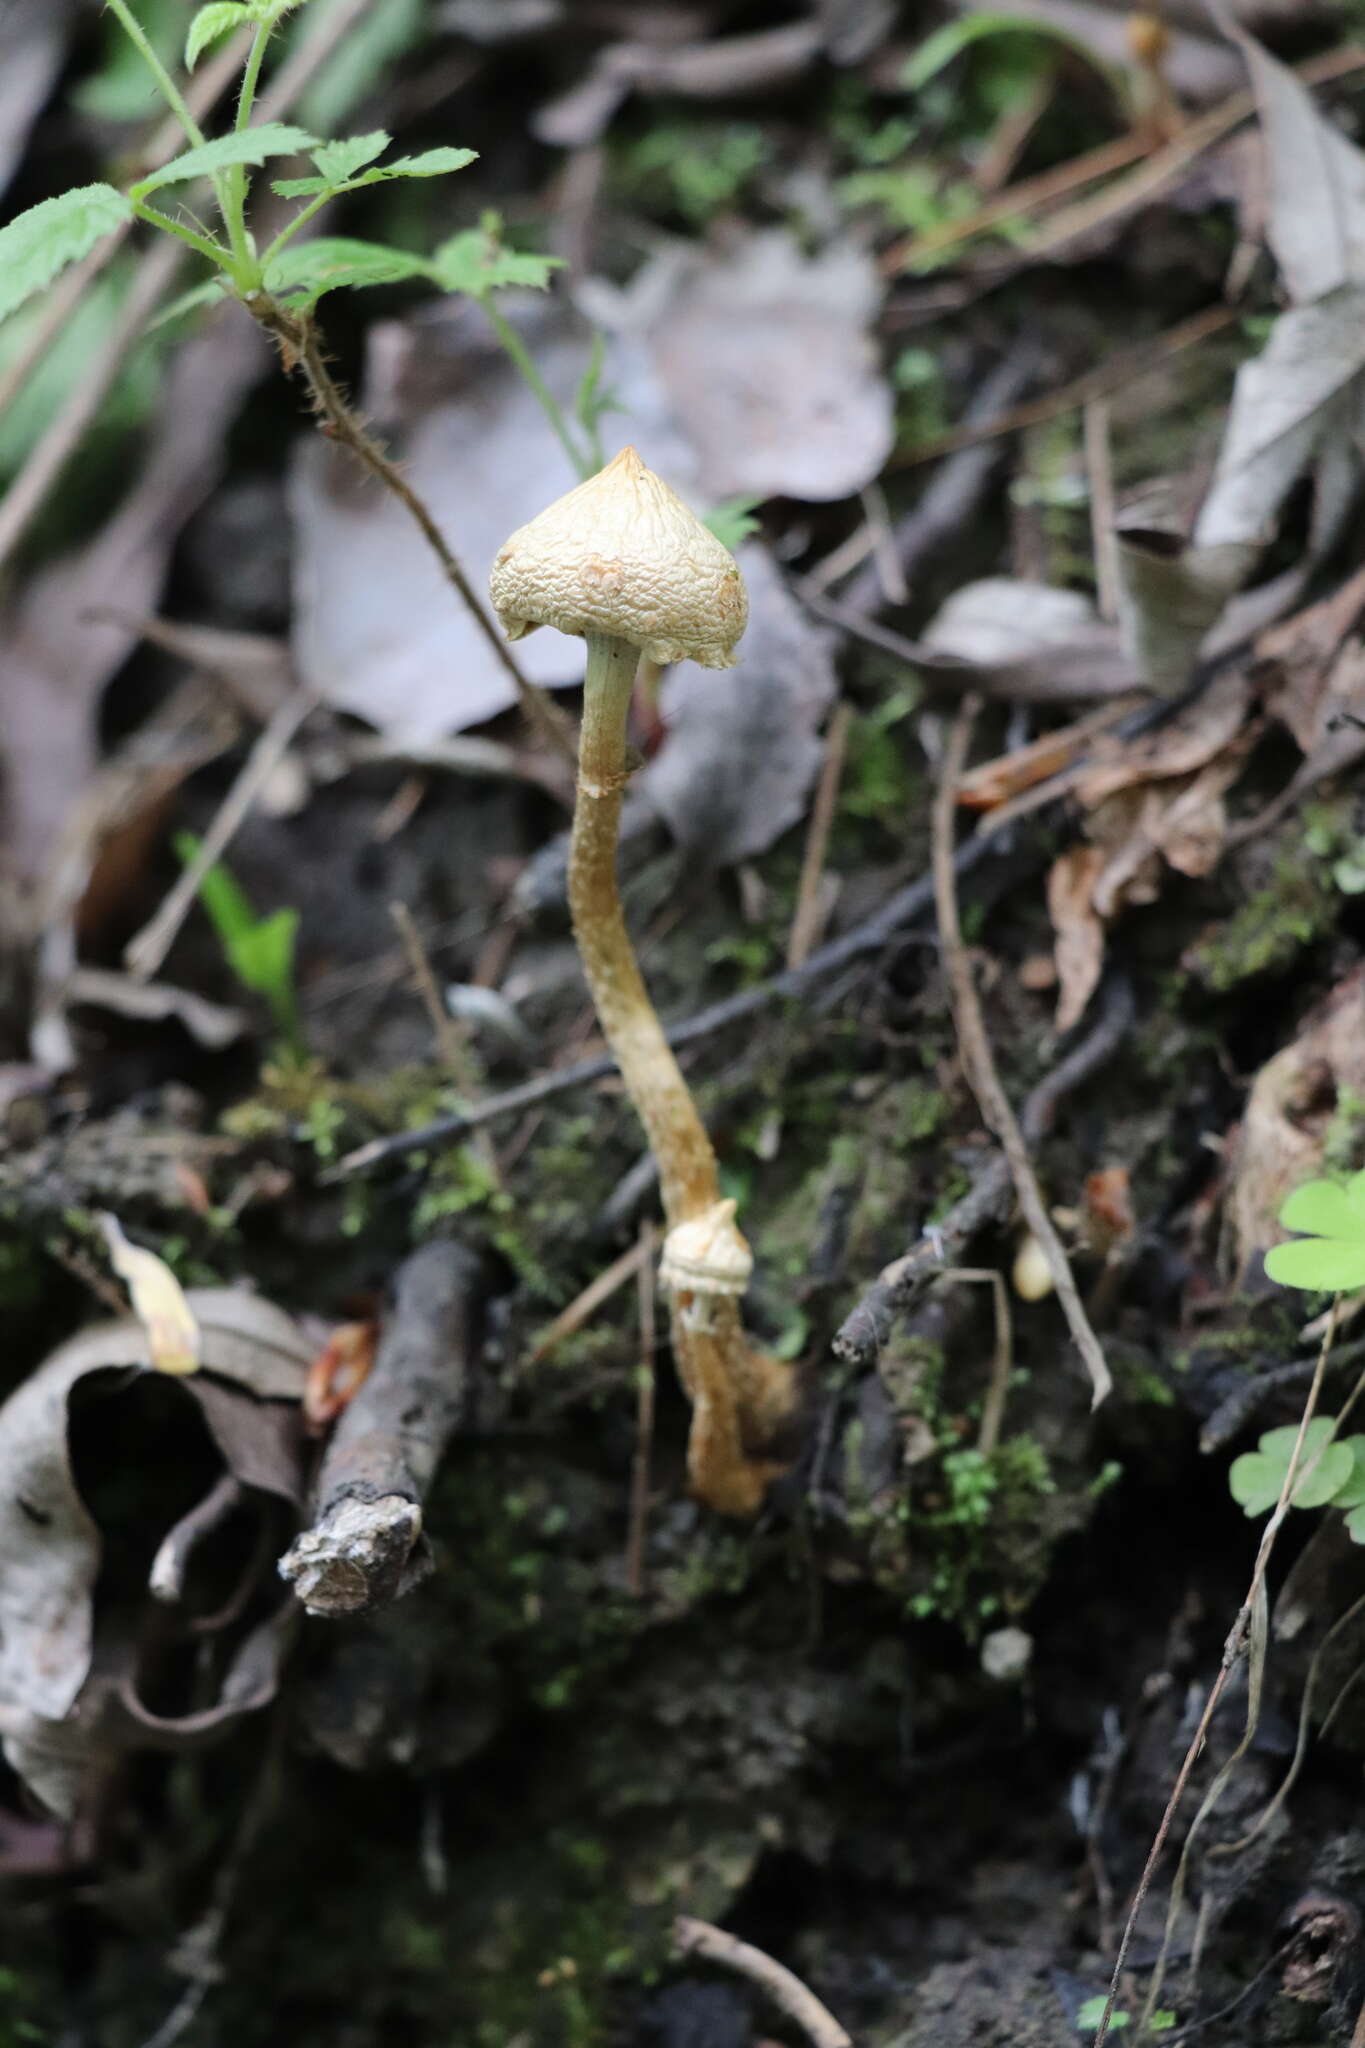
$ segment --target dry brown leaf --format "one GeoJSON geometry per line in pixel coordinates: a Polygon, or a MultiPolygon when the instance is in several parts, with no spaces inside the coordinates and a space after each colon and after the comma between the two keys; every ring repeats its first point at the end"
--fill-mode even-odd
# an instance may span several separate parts
{"type": "Polygon", "coordinates": [[[1130,741],[1101,737],[1094,745],[1095,766],[1078,783],[1078,798],[1088,809],[1098,805],[1105,797],[1137,785],[1188,775],[1202,769],[1247,731],[1252,689],[1244,672],[1236,666],[1225,668],[1191,705],[1146,737],[1130,741]]]}
{"type": "Polygon", "coordinates": [[[1262,1068],[1252,1084],[1232,1160],[1228,1209],[1236,1274],[1241,1281],[1251,1277],[1262,1253],[1285,1236],[1278,1223],[1279,1210],[1291,1189],[1322,1171],[1325,1135],[1343,1095],[1365,1096],[1365,969],[1357,970],[1310,1013],[1297,1037],[1262,1068]]]}
{"type": "Polygon", "coordinates": [[[1103,848],[1079,844],[1065,851],[1054,863],[1047,878],[1047,904],[1055,935],[1054,953],[1059,992],[1055,1023],[1058,1031],[1067,1031],[1079,1021],[1101,977],[1104,953],[1104,924],[1093,908],[1094,886],[1107,860],[1103,848]]]}
{"type": "MultiPolygon", "coordinates": [[[[19,1715],[60,1723],[72,1707],[89,1670],[92,1642],[91,1599],[101,1559],[100,1533],[76,1490],[68,1449],[67,1404],[77,1382],[93,1372],[152,1366],[149,1337],[140,1323],[130,1320],[91,1327],[58,1349],[0,1406],[0,1719],[8,1726],[19,1715]]],[[[238,1289],[195,1290],[186,1299],[202,1336],[202,1371],[180,1383],[200,1405],[227,1461],[240,1460],[243,1482],[279,1492],[283,1473],[279,1457],[263,1449],[254,1425],[265,1413],[262,1403],[300,1399],[311,1348],[291,1318],[269,1303],[238,1289]],[[228,1420],[226,1403],[234,1400],[243,1413],[228,1420]],[[258,1398],[248,1403],[238,1389],[258,1398]]],[[[297,1491],[297,1471],[288,1488],[297,1491]]]]}

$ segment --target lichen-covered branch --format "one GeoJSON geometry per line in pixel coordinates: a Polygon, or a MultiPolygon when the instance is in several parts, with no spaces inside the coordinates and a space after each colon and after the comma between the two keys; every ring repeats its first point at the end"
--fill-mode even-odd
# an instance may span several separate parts
{"type": "Polygon", "coordinates": [[[480,1260],[461,1245],[442,1239],[421,1247],[400,1268],[392,1311],[385,1322],[373,1368],[338,1423],[317,1475],[313,1524],[296,1539],[278,1567],[310,1614],[325,1616],[355,1614],[386,1605],[414,1584],[430,1566],[422,1539],[422,1506],[441,1456],[464,1411],[471,1367],[477,1353],[485,1277],[480,1260]]]}

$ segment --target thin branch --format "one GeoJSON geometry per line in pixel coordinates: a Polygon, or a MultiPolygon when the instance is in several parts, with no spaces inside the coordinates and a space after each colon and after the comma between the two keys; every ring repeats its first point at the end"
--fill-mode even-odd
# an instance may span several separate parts
{"type": "Polygon", "coordinates": [[[1022,1212],[1047,1259],[1060,1303],[1091,1380],[1093,1406],[1098,1406],[1113,1387],[1102,1349],[1087,1318],[1069,1264],[1032,1167],[1027,1143],[1000,1081],[961,932],[953,859],[957,787],[965,762],[980,700],[967,696],[952,727],[933,810],[933,873],[940,938],[965,1074],[986,1123],[1001,1142],[1022,1212]]]}
{"type": "Polygon", "coordinates": [[[649,1253],[644,1238],[628,1248],[606,1268],[549,1324],[536,1341],[527,1358],[528,1367],[539,1364],[568,1337],[584,1326],[606,1301],[639,1272],[649,1253]]]}
{"type": "Polygon", "coordinates": [[[821,885],[836,808],[851,719],[851,708],[845,700],[836,705],[826,737],[823,762],[809,823],[787,953],[787,967],[798,968],[809,956],[824,919],[821,914],[821,885]]]}
{"type": "Polygon", "coordinates": [[[673,1924],[674,1945],[679,1955],[691,1955],[738,1974],[760,1989],[776,2009],[801,2028],[816,2048],[853,2048],[852,2037],[795,1974],[760,1950],[706,1922],[680,1915],[673,1924]]]}
{"type": "Polygon", "coordinates": [[[309,316],[296,316],[262,292],[249,308],[279,343],[286,368],[296,369],[306,382],[316,410],[334,438],[403,505],[513,685],[523,711],[548,744],[576,769],[577,747],[573,727],[559,707],[525,676],[501,631],[473,587],[425,503],[365,427],[328,371],[316,326],[309,316]]]}

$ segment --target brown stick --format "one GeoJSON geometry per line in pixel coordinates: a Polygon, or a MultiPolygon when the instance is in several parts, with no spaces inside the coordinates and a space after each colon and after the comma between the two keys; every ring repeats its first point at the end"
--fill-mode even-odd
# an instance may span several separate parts
{"type": "Polygon", "coordinates": [[[1058,1297],[1092,1383],[1092,1406],[1098,1406],[1113,1387],[1102,1349],[1087,1318],[1064,1250],[1052,1222],[1030,1160],[1027,1143],[1000,1081],[961,932],[953,858],[957,791],[980,701],[968,695],[952,727],[933,810],[933,868],[940,937],[951,994],[953,1014],[966,1076],[985,1122],[1001,1142],[1021,1210],[1047,1258],[1058,1297]]]}
{"type": "Polygon", "coordinates": [[[478,1258],[455,1242],[436,1239],[412,1254],[399,1271],[393,1312],[385,1322],[374,1366],[338,1423],[317,1476],[313,1525],[297,1537],[278,1567],[310,1614],[331,1617],[373,1610],[393,1602],[431,1568],[422,1538],[422,1505],[445,1446],[463,1416],[470,1371],[478,1350],[480,1313],[487,1280],[478,1258]]]}
{"type": "Polygon", "coordinates": [[[798,968],[808,957],[823,921],[820,911],[821,882],[835,813],[851,718],[850,706],[842,700],[836,707],[827,732],[823,763],[810,818],[787,953],[787,968],[798,968]]]}
{"type": "Polygon", "coordinates": [[[763,1992],[773,2006],[802,2029],[816,2048],[853,2048],[852,2037],[795,1974],[760,1950],[706,1922],[680,1915],[673,1924],[674,1945],[679,1955],[693,1955],[744,1977],[763,1992]]]}

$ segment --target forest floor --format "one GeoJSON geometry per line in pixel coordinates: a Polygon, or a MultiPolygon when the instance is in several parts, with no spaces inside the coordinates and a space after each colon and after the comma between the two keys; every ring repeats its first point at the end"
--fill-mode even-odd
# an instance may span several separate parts
{"type": "MultiPolygon", "coordinates": [[[[373,143],[278,302],[299,327],[276,348],[242,303],[168,306],[201,275],[132,216],[23,306],[0,231],[0,832],[0,2048],[380,2048],[1050,2048],[1094,2040],[1365,2045],[1365,1547],[1364,1437],[1352,1437],[1365,1266],[1365,492],[1365,13],[1330,7],[1155,15],[1079,0],[979,13],[874,0],[315,0],[280,21],[260,114],[306,129],[251,175],[258,240],[278,233],[317,136],[373,143]],[[754,1515],[720,1515],[701,1498],[669,1332],[656,1165],[594,1019],[566,903],[573,768],[390,488],[360,465],[326,393],[355,403],[481,596],[503,539],[628,443],[736,550],[751,608],[737,668],[641,670],[620,859],[628,923],[755,1255],[744,1320],[795,1389],[754,1515]],[[387,143],[443,162],[365,181],[387,143]],[[1265,1272],[1299,1221],[1296,1285],[1265,1272]]],[[[113,15],[22,2],[0,17],[0,220],[106,178],[115,196],[182,145],[113,15]]],[[[185,89],[219,135],[258,9],[221,10],[185,89]]],[[[577,725],[583,644],[542,630],[513,656],[577,725]]],[[[134,14],[183,84],[184,0],[141,0],[134,14]]],[[[149,195],[198,233],[214,204],[204,179],[149,195]]]]}

